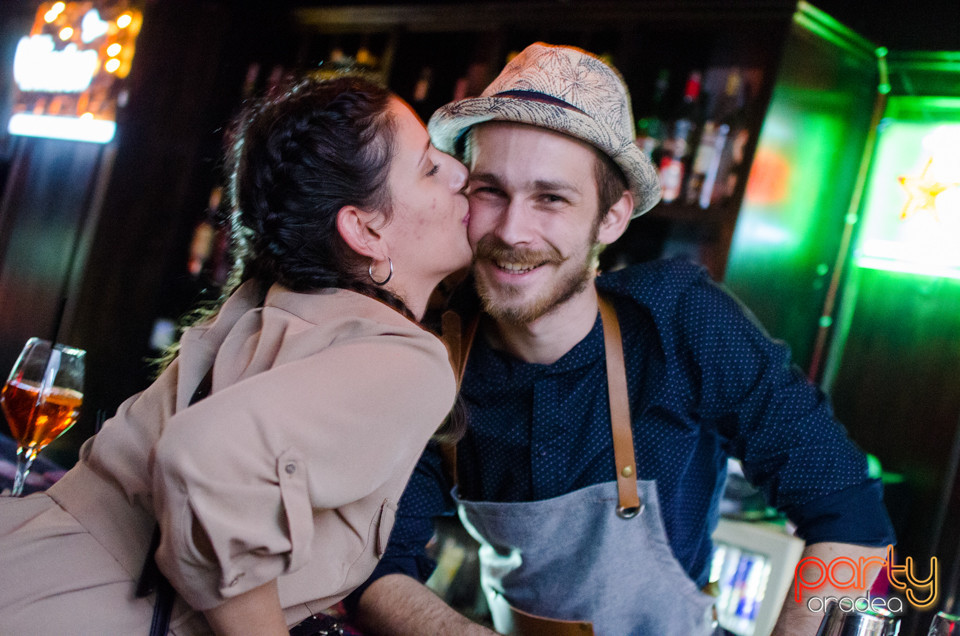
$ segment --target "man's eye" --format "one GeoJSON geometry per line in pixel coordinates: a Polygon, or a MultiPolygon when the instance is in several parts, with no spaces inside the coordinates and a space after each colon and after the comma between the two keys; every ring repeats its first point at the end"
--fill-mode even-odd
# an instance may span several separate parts
{"type": "Polygon", "coordinates": [[[470,194],[476,194],[491,195],[495,196],[501,194],[501,191],[495,188],[488,186],[472,186],[468,189],[470,194]]]}
{"type": "Polygon", "coordinates": [[[561,203],[565,201],[563,197],[553,194],[544,194],[539,197],[541,201],[548,204],[561,203]]]}

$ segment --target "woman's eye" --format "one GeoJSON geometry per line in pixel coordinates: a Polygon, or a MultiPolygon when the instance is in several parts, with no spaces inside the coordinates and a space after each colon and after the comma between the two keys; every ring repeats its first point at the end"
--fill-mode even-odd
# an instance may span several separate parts
{"type": "Polygon", "coordinates": [[[426,176],[430,177],[434,176],[438,173],[440,168],[439,164],[434,164],[432,168],[426,173],[426,176]]]}

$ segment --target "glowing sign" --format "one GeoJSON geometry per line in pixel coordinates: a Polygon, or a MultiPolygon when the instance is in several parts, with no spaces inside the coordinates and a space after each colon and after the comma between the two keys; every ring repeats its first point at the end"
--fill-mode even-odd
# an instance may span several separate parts
{"type": "Polygon", "coordinates": [[[99,13],[96,9],[92,9],[84,14],[81,23],[81,39],[86,45],[101,37],[107,35],[109,28],[109,23],[100,19],[99,13]]]}
{"type": "Polygon", "coordinates": [[[123,90],[122,81],[129,73],[142,20],[140,11],[128,7],[125,1],[107,3],[103,1],[43,3],[38,10],[30,34],[19,41],[14,62],[15,102],[8,129],[11,134],[106,143],[114,137],[117,102],[123,90]]]}
{"type": "Polygon", "coordinates": [[[95,50],[79,51],[76,45],[72,43],[57,52],[53,37],[49,35],[36,35],[21,39],[17,47],[14,63],[14,78],[19,90],[27,92],[79,93],[88,89],[99,66],[99,58],[95,50]]]}
{"type": "Polygon", "coordinates": [[[94,119],[93,117],[57,117],[19,113],[12,116],[9,125],[10,134],[99,143],[106,143],[112,140],[115,134],[116,124],[112,121],[94,119]]]}
{"type": "MultiPolygon", "coordinates": [[[[937,276],[960,277],[960,123],[952,123],[887,119],[882,126],[865,199],[859,247],[856,251],[856,264],[861,267],[908,272],[937,276]]],[[[960,118],[960,100],[956,100],[956,116],[960,118]]]]}

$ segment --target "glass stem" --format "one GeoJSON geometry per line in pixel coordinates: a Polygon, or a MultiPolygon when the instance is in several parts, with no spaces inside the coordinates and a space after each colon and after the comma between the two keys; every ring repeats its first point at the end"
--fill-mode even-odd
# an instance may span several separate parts
{"type": "Polygon", "coordinates": [[[16,455],[17,459],[15,481],[11,492],[11,496],[18,497],[22,495],[23,490],[27,476],[38,453],[36,447],[26,447],[18,446],[16,455]]]}

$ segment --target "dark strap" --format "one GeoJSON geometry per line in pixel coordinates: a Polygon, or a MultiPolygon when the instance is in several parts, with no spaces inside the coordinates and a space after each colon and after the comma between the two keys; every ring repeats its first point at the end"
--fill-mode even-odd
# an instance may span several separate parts
{"type": "MultiPolygon", "coordinates": [[[[160,580],[157,585],[157,595],[149,634],[152,636],[167,636],[175,598],[175,592],[169,581],[160,573],[160,580]]],[[[159,531],[157,535],[159,538],[159,531]]]]}
{"type": "MultiPolygon", "coordinates": [[[[149,633],[150,636],[167,636],[175,597],[175,592],[169,581],[160,570],[155,561],[155,554],[161,539],[160,527],[156,524],[142,571],[137,583],[135,594],[138,599],[156,592],[156,597],[153,615],[149,633]]],[[[207,372],[191,397],[188,405],[192,405],[208,396],[212,387],[212,375],[213,371],[212,366],[207,372]]]]}
{"type": "MultiPolygon", "coordinates": [[[[629,395],[619,322],[612,302],[601,294],[598,298],[603,329],[614,452],[619,497],[617,514],[626,520],[642,512],[643,506],[638,494],[634,449],[630,413],[629,395]]],[[[442,318],[443,336],[456,374],[458,390],[466,366],[467,360],[477,329],[479,317],[475,317],[466,329],[461,330],[460,317],[453,312],[446,312],[442,318]]],[[[441,450],[445,473],[454,485],[458,484],[456,449],[455,444],[443,444],[441,450]]]]}

